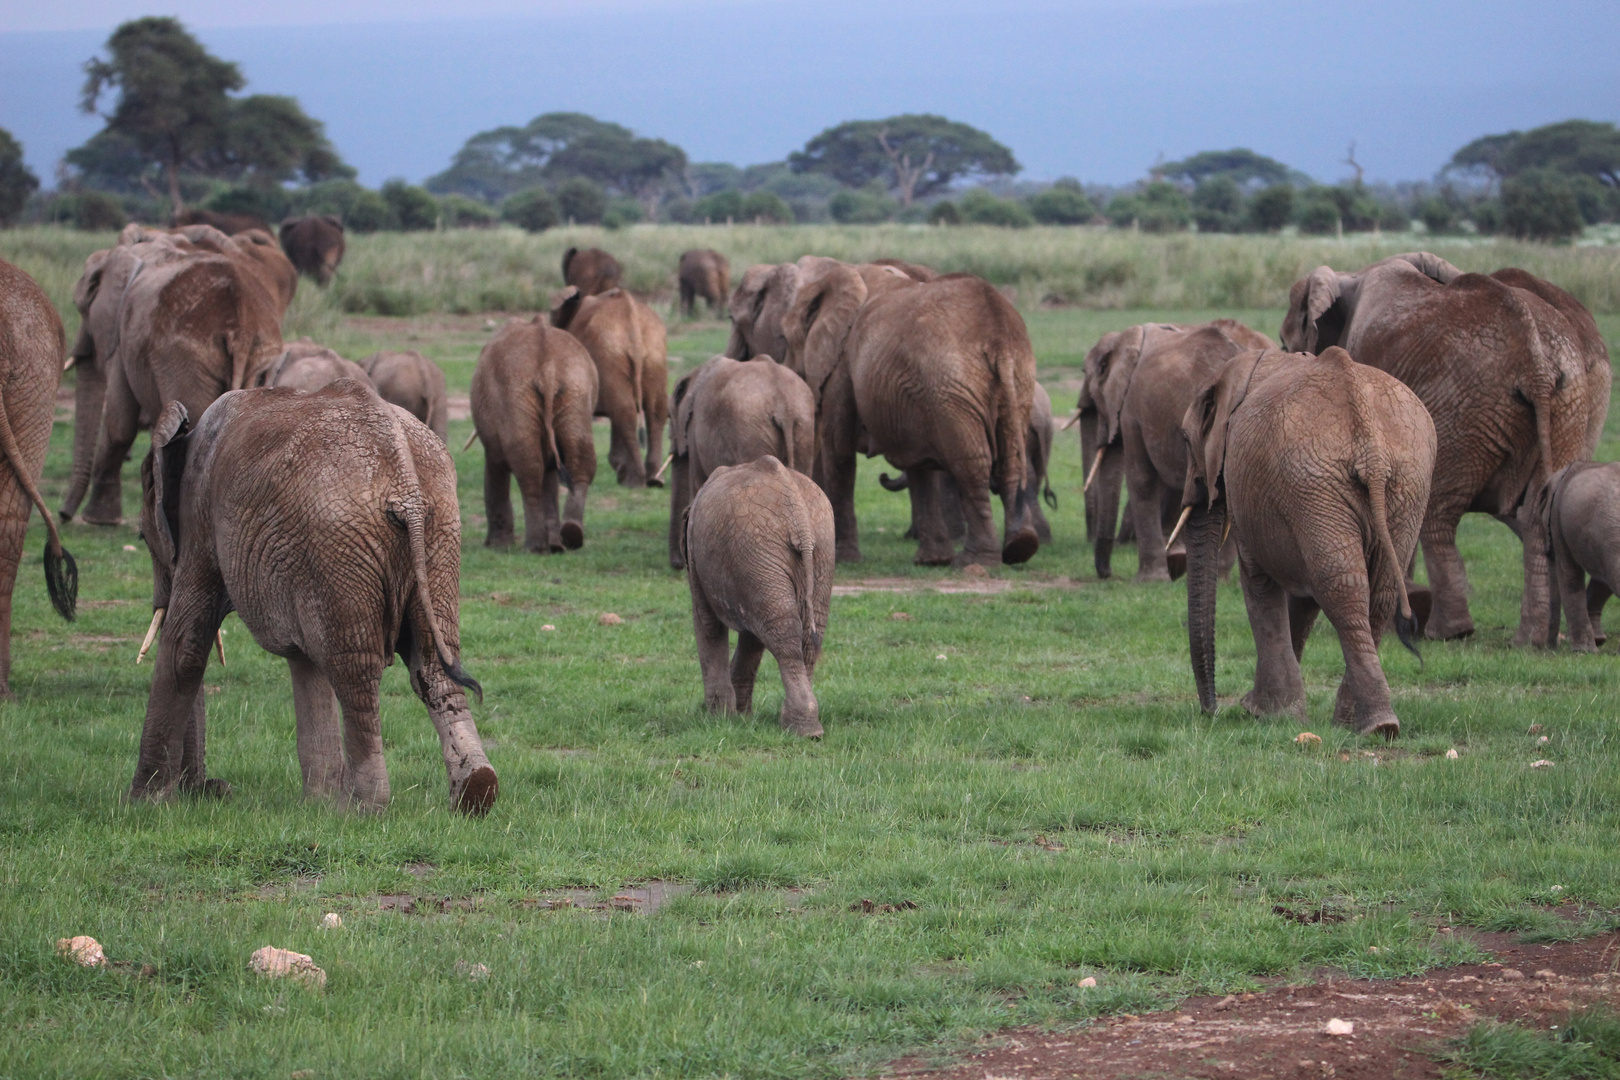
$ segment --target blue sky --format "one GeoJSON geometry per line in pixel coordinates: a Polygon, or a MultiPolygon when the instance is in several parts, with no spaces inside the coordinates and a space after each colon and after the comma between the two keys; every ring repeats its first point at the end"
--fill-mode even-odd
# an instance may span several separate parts
{"type": "MultiPolygon", "coordinates": [[[[1589,0],[1536,4],[1498,0],[1369,0],[1357,3],[1202,0],[852,2],[848,0],[619,0],[520,4],[509,0],[284,0],[274,7],[242,0],[169,0],[162,13],[178,14],[216,54],[240,63],[251,91],[297,95],[369,185],[397,175],[417,181],[442,168],[468,134],[554,110],[580,110],[683,145],[692,159],[746,164],[779,159],[830,123],[902,112],[937,112],[985,128],[1013,149],[1031,180],[1073,175],[1089,182],[1121,183],[1140,178],[1153,162],[1211,148],[1248,146],[1330,182],[1349,173],[1342,161],[1352,139],[1371,180],[1428,179],[1456,148],[1477,135],[1576,117],[1620,120],[1620,84],[1612,53],[1620,37],[1620,3],[1589,0]]],[[[125,0],[85,0],[56,9],[37,0],[0,0],[0,123],[24,143],[29,162],[47,183],[61,154],[100,126],[75,109],[83,65],[119,21],[154,10],[125,0]]]]}

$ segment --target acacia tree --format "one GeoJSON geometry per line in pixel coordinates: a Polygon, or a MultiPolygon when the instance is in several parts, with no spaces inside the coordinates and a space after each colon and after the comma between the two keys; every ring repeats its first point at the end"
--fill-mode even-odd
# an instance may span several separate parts
{"type": "Polygon", "coordinates": [[[19,216],[31,195],[39,186],[38,177],[25,165],[22,146],[4,129],[0,129],[0,225],[9,225],[19,216]]]}
{"type": "Polygon", "coordinates": [[[1186,159],[1157,166],[1155,170],[1164,179],[1197,185],[1217,177],[1226,177],[1238,185],[1268,186],[1298,182],[1307,179],[1281,162],[1246,148],[1235,148],[1224,151],[1206,151],[1195,154],[1186,159]]]}
{"type": "Polygon", "coordinates": [[[824,173],[851,187],[862,187],[874,180],[882,181],[895,192],[903,206],[949,187],[955,180],[968,176],[1014,175],[1022,168],[1009,149],[984,131],[934,114],[907,114],[879,120],[845,122],[822,131],[789,157],[790,168],[799,173],[824,173]]]}
{"type": "Polygon", "coordinates": [[[1493,181],[1509,180],[1531,170],[1542,169],[1564,174],[1590,176],[1612,188],[1620,188],[1620,129],[1613,123],[1578,120],[1568,120],[1523,132],[1517,131],[1480,137],[1456,151],[1446,170],[1481,173],[1493,181]]]}

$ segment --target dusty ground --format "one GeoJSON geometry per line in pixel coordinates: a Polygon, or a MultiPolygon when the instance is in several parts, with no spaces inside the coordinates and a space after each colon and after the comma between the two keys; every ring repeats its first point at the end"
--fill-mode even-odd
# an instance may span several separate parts
{"type": "Polygon", "coordinates": [[[1570,1011],[1599,1001],[1620,1002],[1620,935],[1607,934],[1581,941],[1548,946],[1517,944],[1511,935],[1479,935],[1481,945],[1496,956],[1496,963],[1434,970],[1420,977],[1378,982],[1328,977],[1307,985],[1281,986],[1258,993],[1187,999],[1173,1012],[1142,1016],[1122,1015],[1068,1031],[1011,1030],[987,1042],[986,1048],[954,1066],[937,1070],[911,1058],[895,1062],[883,1076],[945,1080],[1035,1080],[1078,1077],[1094,1080],[1117,1078],[1331,1077],[1373,1080],[1441,1077],[1435,1055],[1445,1043],[1483,1019],[1511,1021],[1546,1030],[1563,1023],[1570,1011]],[[1354,1025],[1351,1034],[1327,1034],[1330,1019],[1354,1025]]]}

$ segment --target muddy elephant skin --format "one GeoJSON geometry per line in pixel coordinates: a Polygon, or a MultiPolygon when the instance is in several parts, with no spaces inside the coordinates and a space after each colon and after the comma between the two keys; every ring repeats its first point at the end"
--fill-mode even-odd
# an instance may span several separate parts
{"type": "Polygon", "coordinates": [[[1437,443],[1433,423],[1418,397],[1396,378],[1354,360],[1336,346],[1317,356],[1268,350],[1245,351],[1228,360],[1190,402],[1181,425],[1189,450],[1182,500],[1187,508],[1189,645],[1200,705],[1206,713],[1216,710],[1214,627],[1219,548],[1227,526],[1237,538],[1241,582],[1257,653],[1255,684],[1242,703],[1253,715],[1288,714],[1304,720],[1306,700],[1299,659],[1317,615],[1324,612],[1338,634],[1347,668],[1334,707],[1333,721],[1363,734],[1396,735],[1400,729],[1378,653],[1378,642],[1393,616],[1399,636],[1410,649],[1416,628],[1404,581],[1428,501],[1437,443]]]}
{"type": "Polygon", "coordinates": [[[1439,440],[1437,466],[1422,534],[1422,546],[1434,603],[1425,634],[1438,639],[1465,637],[1473,631],[1465,569],[1456,547],[1456,527],[1464,512],[1486,512],[1511,527],[1524,543],[1524,582],[1516,644],[1543,644],[1548,619],[1544,546],[1537,537],[1534,508],[1547,477],[1570,462],[1590,458],[1606,418],[1612,377],[1606,348],[1589,313],[1567,293],[1520,270],[1502,270],[1492,275],[1466,274],[1431,253],[1396,255],[1350,275],[1322,266],[1293,285],[1281,336],[1284,347],[1313,353],[1338,344],[1359,362],[1389,372],[1414,390],[1433,416],[1439,440]]]}
{"type": "Polygon", "coordinates": [[[263,218],[253,214],[241,213],[223,213],[188,207],[175,215],[173,223],[176,228],[199,225],[210,226],[230,236],[251,230],[261,230],[267,233],[273,232],[272,226],[263,218]]]}
{"type": "Polygon", "coordinates": [[[669,550],[671,567],[682,568],[681,539],[684,516],[693,495],[718,467],[747,464],[770,454],[794,470],[809,476],[814,453],[814,400],[802,379],[766,355],[744,362],[716,356],[678,382],[671,396],[673,450],[669,550]]]}
{"type": "Polygon", "coordinates": [[[1549,581],[1549,621],[1545,638],[1549,648],[1556,648],[1561,614],[1568,619],[1568,646],[1575,652],[1593,652],[1606,640],[1601,621],[1603,608],[1620,582],[1620,463],[1581,461],[1566,466],[1551,477],[1540,498],[1539,523],[1545,539],[1549,581]]]}
{"type": "Polygon", "coordinates": [[[288,388],[308,392],[316,391],[337,380],[347,378],[369,385],[371,381],[366,371],[359,365],[342,357],[332,350],[304,339],[288,345],[275,363],[265,371],[256,385],[288,388]]]}
{"type": "Polygon", "coordinates": [[[786,362],[788,346],[782,327],[782,319],[793,302],[798,280],[798,268],[796,264],[761,264],[748,267],[727,304],[733,327],[723,354],[736,360],[747,360],[767,354],[781,362],[786,362]]]}
{"type": "Polygon", "coordinates": [[[719,314],[727,305],[730,293],[730,271],[729,262],[724,255],[711,249],[694,249],[682,253],[678,266],[678,283],[681,313],[688,317],[692,317],[697,297],[707,301],[712,314],[719,314]]]}
{"type": "Polygon", "coordinates": [[[203,678],[222,618],[233,609],[262,648],[289,661],[297,723],[297,747],[305,795],[374,811],[388,805],[389,787],[379,723],[379,679],[398,653],[441,738],[452,806],[478,815],[496,800],[498,779],[484,752],[462,688],[478,689],[459,664],[459,523],[454,466],[443,444],[420,422],[378,398],[368,383],[341,380],[312,395],[276,387],[234,391],[213,403],[192,429],[183,404],[169,403],[153,426],[153,449],[143,470],[142,531],[153,553],[155,627],[162,626],[131,798],[167,798],[178,790],[218,793],[222,785],[207,778],[203,678]]]}
{"type": "Polygon", "coordinates": [[[298,273],[313,278],[320,286],[328,285],[341,263],[346,251],[346,235],[341,220],[333,215],[311,215],[285,220],[280,227],[279,236],[282,249],[298,273]]]}
{"type": "Polygon", "coordinates": [[[515,529],[509,488],[515,475],[524,505],[526,551],[541,553],[578,549],[584,542],[584,512],[588,489],[595,476],[597,460],[591,427],[598,389],[597,369],[579,340],[537,316],[530,320],[510,319],[482,350],[471,383],[470,400],[475,432],[485,451],[484,496],[488,532],[485,545],[502,548],[513,543],[515,529]],[[568,498],[558,520],[559,486],[568,488],[568,498]]]}
{"type": "Polygon", "coordinates": [[[662,481],[651,481],[662,461],[664,432],[668,421],[668,374],[666,333],[662,322],[649,306],[620,288],[591,297],[571,287],[562,291],[551,312],[551,324],[570,333],[584,345],[596,366],[598,378],[596,415],[608,418],[611,429],[609,460],[621,487],[661,486],[662,481]]]}
{"type": "Polygon", "coordinates": [[[572,286],[578,288],[582,296],[592,296],[620,287],[622,269],[616,258],[607,252],[597,248],[580,249],[571,246],[563,255],[561,266],[565,286],[572,286]]]}
{"type": "Polygon", "coordinates": [[[812,683],[827,626],[835,564],[832,510],[825,496],[813,481],[769,455],[747,465],[719,467],[694,498],[685,518],[684,551],[707,708],[717,711],[750,712],[757,668],[767,648],[777,661],[786,694],[779,722],[784,730],[811,738],[824,734],[812,683]],[[730,629],[738,632],[736,651],[728,660],[730,629]]]}
{"type": "Polygon", "coordinates": [[[412,350],[402,352],[380,351],[358,361],[384,400],[401,407],[426,424],[443,441],[447,441],[448,403],[446,379],[441,368],[418,352],[412,350]]]}

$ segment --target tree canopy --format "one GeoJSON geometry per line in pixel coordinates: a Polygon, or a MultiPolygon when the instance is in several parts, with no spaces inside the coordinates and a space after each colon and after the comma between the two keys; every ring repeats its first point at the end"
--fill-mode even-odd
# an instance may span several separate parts
{"type": "Polygon", "coordinates": [[[1009,149],[982,130],[932,114],[906,114],[882,120],[850,121],[826,129],[807,142],[803,150],[790,155],[789,164],[796,173],[824,173],[851,187],[862,187],[876,179],[895,192],[902,205],[948,188],[955,180],[970,176],[1014,175],[1022,168],[1009,149]]]}
{"type": "Polygon", "coordinates": [[[1268,186],[1309,180],[1303,174],[1274,159],[1245,148],[1235,148],[1224,151],[1203,151],[1180,161],[1168,163],[1154,170],[1157,174],[1168,180],[1196,185],[1218,177],[1227,178],[1238,185],[1268,186]]]}
{"type": "Polygon", "coordinates": [[[1612,123],[1583,120],[1568,120],[1523,132],[1515,131],[1482,137],[1467,144],[1454,154],[1446,169],[1481,173],[1493,180],[1507,180],[1533,170],[1548,170],[1555,173],[1590,176],[1611,187],[1620,187],[1620,130],[1612,123]]]}
{"type": "Polygon", "coordinates": [[[4,129],[0,129],[0,225],[8,225],[20,215],[28,199],[39,186],[38,177],[25,165],[22,146],[4,129]]]}

